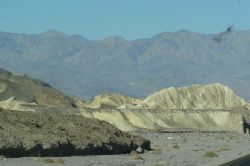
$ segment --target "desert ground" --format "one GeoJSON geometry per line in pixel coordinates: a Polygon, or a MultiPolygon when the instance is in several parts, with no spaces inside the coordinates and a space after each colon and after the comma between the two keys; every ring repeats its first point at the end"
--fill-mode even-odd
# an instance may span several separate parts
{"type": "Polygon", "coordinates": [[[152,151],[147,151],[142,154],[130,153],[132,154],[112,155],[76,156],[68,157],[33,157],[11,158],[2,157],[0,161],[0,166],[53,166],[57,165],[72,166],[95,166],[99,165],[114,166],[138,166],[142,165],[151,166],[192,166],[196,165],[200,166],[215,166],[240,157],[250,153],[250,149],[249,145],[250,141],[250,135],[230,132],[222,132],[200,131],[185,132],[181,131],[169,133],[165,132],[146,132],[144,131],[135,133],[141,135],[147,139],[151,140],[152,151]]]}

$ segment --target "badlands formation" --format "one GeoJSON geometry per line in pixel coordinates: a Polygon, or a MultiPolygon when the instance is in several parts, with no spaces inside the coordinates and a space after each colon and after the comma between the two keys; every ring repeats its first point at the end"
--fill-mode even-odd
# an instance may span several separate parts
{"type": "Polygon", "coordinates": [[[219,83],[203,85],[195,85],[187,87],[177,88],[169,87],[171,88],[164,89],[149,96],[144,99],[126,98],[128,100],[124,101],[124,96],[120,96],[116,94],[102,95],[97,97],[92,101],[88,102],[92,104],[91,107],[96,109],[86,109],[90,106],[85,103],[85,109],[81,109],[81,114],[87,117],[95,118],[106,121],[115,125],[121,130],[128,131],[139,129],[162,130],[183,129],[206,130],[217,130],[243,132],[242,123],[243,125],[243,117],[247,122],[249,118],[249,103],[245,100],[234,93],[233,90],[226,86],[219,83]],[[105,109],[98,107],[105,105],[105,109]],[[122,101],[115,104],[115,101],[122,101]]]}
{"type": "Polygon", "coordinates": [[[194,85],[186,87],[178,88],[171,87],[155,93],[143,99],[125,96],[126,95],[108,93],[99,95],[90,101],[85,101],[72,97],[66,95],[56,90],[45,82],[33,79],[25,75],[24,76],[16,75],[1,69],[0,72],[0,107],[6,109],[24,111],[53,110],[72,113],[73,114],[82,115],[86,117],[103,120],[114,125],[121,130],[126,131],[130,131],[139,129],[162,130],[184,129],[205,130],[219,130],[243,132],[243,116],[246,123],[250,118],[249,103],[244,99],[238,96],[228,87],[219,83],[204,85],[194,85]]]}
{"type": "Polygon", "coordinates": [[[219,83],[204,85],[195,85],[186,87],[178,88],[171,87],[155,93],[143,99],[129,97],[124,95],[108,93],[99,95],[90,101],[85,101],[72,97],[66,95],[56,90],[46,83],[41,81],[32,79],[27,76],[16,75],[4,70],[0,70],[0,107],[6,109],[24,111],[46,111],[51,110],[70,113],[96,119],[103,120],[114,125],[121,130],[126,131],[131,131],[139,129],[162,130],[187,129],[202,130],[214,130],[233,131],[243,133],[243,118],[246,123],[250,120],[249,103],[244,99],[238,96],[228,87],[219,83]]]}
{"type": "MultiPolygon", "coordinates": [[[[34,121],[40,122],[36,112],[47,112],[60,113],[80,116],[83,122],[91,121],[87,118],[94,118],[92,123],[104,123],[97,120],[102,120],[112,124],[122,131],[131,131],[140,129],[157,131],[162,130],[194,130],[217,131],[230,131],[242,133],[245,125],[250,119],[249,103],[244,99],[238,96],[228,87],[219,83],[204,85],[195,85],[187,87],[177,88],[171,87],[155,93],[143,99],[135,98],[117,94],[103,94],[96,97],[91,101],[85,101],[72,97],[66,95],[56,90],[45,82],[33,79],[25,75],[24,76],[16,75],[1,69],[0,72],[0,96],[1,118],[5,119],[4,116],[11,116],[11,114],[7,114],[6,110],[26,111],[22,116],[34,116],[34,121]],[[33,111],[32,115],[28,114],[27,111],[33,111]]],[[[12,133],[7,131],[15,126],[10,127],[11,120],[4,123],[1,119],[0,126],[0,130],[7,129],[3,133],[12,133]],[[5,128],[4,126],[10,126],[5,128]]],[[[134,146],[129,146],[129,151],[143,145],[146,149],[150,148],[146,140],[144,140],[134,146]]],[[[143,138],[135,138],[132,136],[126,136],[126,140],[122,135],[119,139],[125,139],[125,145],[129,142],[136,142],[135,139],[139,139],[143,140],[143,138]]],[[[27,126],[32,131],[39,132],[31,126],[27,126]]],[[[24,122],[20,121],[19,127],[24,127],[24,122]]],[[[58,123],[63,120],[58,118],[58,123]]],[[[44,143],[39,143],[38,148],[44,143]]],[[[115,140],[111,135],[110,139],[115,140]]],[[[19,147],[19,145],[9,144],[19,147]]],[[[1,150],[5,146],[0,146],[1,150]]],[[[49,128],[51,131],[55,128],[49,128]]],[[[65,121],[66,124],[71,122],[65,121]]],[[[66,128],[64,132],[68,132],[66,128]]],[[[12,143],[19,141],[15,140],[12,143]]],[[[20,113],[13,113],[17,115],[20,113]]]]}
{"type": "Polygon", "coordinates": [[[177,88],[170,87],[155,93],[143,99],[125,96],[125,95],[108,93],[99,95],[92,100],[88,101],[81,100],[75,97],[68,96],[58,91],[43,81],[35,80],[25,75],[16,75],[4,70],[0,69],[0,164],[4,166],[18,165],[29,166],[36,165],[41,166],[45,165],[39,161],[54,161],[43,156],[65,156],[59,159],[69,166],[90,165],[151,165],[208,165],[214,166],[249,153],[248,147],[250,140],[246,134],[239,134],[247,130],[250,117],[250,104],[244,99],[238,96],[228,87],[219,83],[204,85],[195,85],[187,87],[177,88]],[[219,154],[216,160],[203,157],[208,150],[219,154]],[[126,154],[135,150],[148,153],[140,154],[141,159],[137,160],[133,154],[126,154]],[[36,156],[42,156],[37,159],[29,157],[6,159],[2,155],[9,157],[36,156]],[[125,154],[123,155],[102,155],[98,156],[89,154],[125,154]],[[81,156],[65,157],[72,155],[85,155],[81,156]],[[149,151],[151,147],[156,150],[149,151]]]}

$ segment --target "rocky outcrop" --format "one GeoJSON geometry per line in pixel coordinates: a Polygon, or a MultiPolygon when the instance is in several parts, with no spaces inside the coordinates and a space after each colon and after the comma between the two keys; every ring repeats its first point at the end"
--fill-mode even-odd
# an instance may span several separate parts
{"type": "Polygon", "coordinates": [[[132,150],[135,150],[139,147],[149,150],[150,148],[150,142],[138,136],[134,136],[119,130],[114,126],[107,123],[106,122],[74,115],[66,114],[58,112],[27,112],[13,111],[0,109],[0,155],[11,157],[30,156],[59,156],[78,155],[101,154],[115,154],[128,153],[132,150]]]}
{"type": "Polygon", "coordinates": [[[219,83],[203,85],[195,85],[186,87],[178,88],[171,87],[160,91],[153,94],[144,99],[138,106],[138,108],[159,109],[225,109],[242,106],[242,105],[246,104],[246,101],[234,93],[233,90],[226,86],[219,83]]]}

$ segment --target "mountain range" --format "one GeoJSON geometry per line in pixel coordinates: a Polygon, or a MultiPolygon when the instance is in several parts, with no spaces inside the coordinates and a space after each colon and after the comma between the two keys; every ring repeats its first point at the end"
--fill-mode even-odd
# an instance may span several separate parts
{"type": "Polygon", "coordinates": [[[22,74],[25,73],[35,78],[43,80],[65,93],[87,99],[105,92],[114,92],[137,97],[144,97],[154,92],[167,87],[174,86],[176,87],[194,84],[205,84],[215,82],[220,82],[227,85],[236,91],[237,95],[250,99],[250,36],[250,30],[234,30],[229,32],[209,35],[201,34],[183,30],[175,32],[165,32],[147,39],[141,39],[129,41],[121,37],[109,37],[96,41],[87,39],[79,35],[67,35],[55,30],[50,30],[40,34],[21,34],[4,32],[0,32],[0,67],[22,74]]]}

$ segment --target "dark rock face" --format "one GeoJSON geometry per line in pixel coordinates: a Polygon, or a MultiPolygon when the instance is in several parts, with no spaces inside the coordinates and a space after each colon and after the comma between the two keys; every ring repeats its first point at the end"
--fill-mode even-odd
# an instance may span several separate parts
{"type": "Polygon", "coordinates": [[[119,130],[114,126],[103,121],[98,121],[100,120],[86,118],[81,116],[65,114],[59,112],[55,113],[47,112],[25,112],[5,110],[1,109],[0,112],[0,155],[11,157],[32,156],[61,156],[80,155],[103,154],[118,154],[127,153],[140,147],[144,149],[150,150],[150,142],[141,137],[128,134],[119,130]]]}

